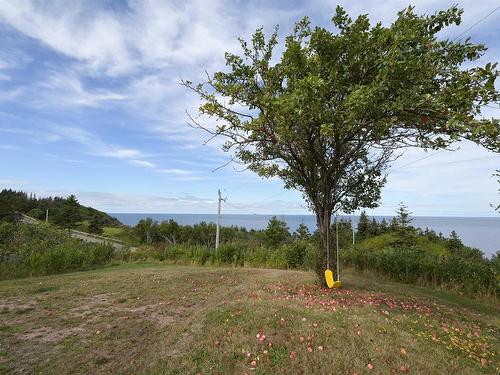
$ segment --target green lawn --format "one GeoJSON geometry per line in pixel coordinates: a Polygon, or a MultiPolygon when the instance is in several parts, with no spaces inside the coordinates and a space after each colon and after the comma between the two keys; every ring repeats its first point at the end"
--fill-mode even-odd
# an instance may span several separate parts
{"type": "Polygon", "coordinates": [[[346,272],[343,289],[332,291],[317,288],[312,273],[280,270],[167,266],[141,264],[118,266],[94,271],[0,282],[0,373],[64,374],[69,373],[102,374],[332,374],[482,374],[498,374],[499,326],[499,306],[474,303],[444,292],[427,293],[426,289],[382,281],[346,272]]]}

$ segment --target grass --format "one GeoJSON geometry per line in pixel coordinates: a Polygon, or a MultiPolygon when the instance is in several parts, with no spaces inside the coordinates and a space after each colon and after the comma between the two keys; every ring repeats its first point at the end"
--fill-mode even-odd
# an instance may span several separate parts
{"type": "Polygon", "coordinates": [[[500,322],[499,305],[474,303],[445,292],[428,292],[423,288],[378,280],[372,276],[345,272],[343,289],[333,291],[321,289],[315,285],[313,275],[307,272],[278,270],[195,267],[138,264],[118,266],[92,271],[0,282],[0,373],[61,374],[65,373],[120,374],[281,374],[393,374],[400,373],[423,374],[495,374],[500,370],[498,360],[500,322]]]}
{"type": "Polygon", "coordinates": [[[107,237],[114,238],[112,237],[120,239],[120,235],[123,231],[124,230],[120,227],[104,226],[103,229],[103,235],[107,237]]]}

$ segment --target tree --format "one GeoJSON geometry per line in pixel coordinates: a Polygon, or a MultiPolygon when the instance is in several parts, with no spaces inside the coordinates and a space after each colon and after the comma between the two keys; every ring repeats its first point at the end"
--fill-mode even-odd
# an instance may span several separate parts
{"type": "Polygon", "coordinates": [[[369,233],[370,222],[369,221],[368,216],[366,213],[366,211],[362,211],[360,215],[360,216],[357,227],[357,235],[359,240],[363,239],[368,237],[369,233]]]}
{"type": "Polygon", "coordinates": [[[383,218],[380,224],[380,232],[383,234],[387,232],[388,230],[388,224],[385,218],[383,218]]]}
{"type": "Polygon", "coordinates": [[[463,244],[458,234],[453,230],[450,234],[450,238],[448,240],[448,248],[453,250],[454,249],[459,249],[463,247],[463,244]]]}
{"type": "Polygon", "coordinates": [[[295,238],[296,238],[300,240],[305,240],[310,238],[311,236],[309,229],[306,225],[302,222],[298,227],[294,234],[295,238]]]}
{"type": "Polygon", "coordinates": [[[395,212],[397,213],[396,220],[398,224],[399,228],[408,228],[412,221],[411,216],[410,218],[411,212],[408,211],[408,207],[406,206],[401,202],[397,211],[395,212]]]}
{"type": "Polygon", "coordinates": [[[390,226],[389,227],[390,231],[397,231],[399,227],[398,221],[396,217],[393,217],[391,220],[390,226]]]}
{"type": "Polygon", "coordinates": [[[73,194],[68,197],[64,203],[63,210],[62,208],[61,214],[58,219],[59,219],[59,224],[66,228],[70,229],[75,227],[77,223],[81,220],[80,210],[80,206],[76,198],[73,194]]]}
{"type": "Polygon", "coordinates": [[[181,226],[177,222],[172,219],[162,222],[158,227],[158,234],[163,240],[169,244],[176,244],[181,237],[181,226]]]}
{"type": "Polygon", "coordinates": [[[89,225],[88,230],[90,233],[99,234],[99,235],[104,233],[103,226],[102,222],[101,221],[97,215],[93,215],[90,221],[89,225]]]}
{"type": "Polygon", "coordinates": [[[134,231],[143,243],[150,244],[153,242],[153,238],[157,227],[157,222],[154,222],[153,219],[148,217],[148,218],[140,220],[134,228],[134,231]]]}
{"type": "Polygon", "coordinates": [[[283,243],[290,237],[290,233],[288,228],[286,222],[280,220],[273,216],[269,221],[266,229],[264,232],[264,242],[267,247],[272,248],[276,248],[283,243]]]}
{"type": "Polygon", "coordinates": [[[200,117],[189,116],[193,126],[208,131],[212,137],[223,136],[226,140],[224,150],[234,152],[233,158],[263,177],[279,176],[287,188],[299,190],[316,216],[324,251],[319,260],[317,272],[322,275],[326,253],[330,247],[330,231],[331,215],[339,211],[349,213],[358,208],[376,208],[386,178],[385,169],[402,147],[444,148],[461,139],[468,139],[495,151],[500,151],[500,122],[495,119],[476,120],[485,104],[499,100],[494,84],[498,72],[495,63],[473,68],[469,63],[478,59],[486,49],[482,44],[475,45],[468,41],[438,40],[437,33],[450,24],[460,24],[462,11],[455,6],[432,15],[418,16],[411,6],[398,14],[397,20],[388,27],[377,24],[371,27],[367,15],[360,15],[354,21],[338,6],[332,21],[338,32],[322,27],[311,28],[307,17],[297,23],[293,33],[286,38],[283,55],[278,59],[272,56],[278,41],[277,29],[267,40],[261,27],[255,32],[250,42],[240,39],[243,55],[225,53],[227,69],[208,76],[206,83],[194,84],[188,80],[181,83],[196,92],[204,103],[199,107],[200,117]],[[206,127],[201,116],[213,117],[218,121],[215,127],[206,127]]]}
{"type": "Polygon", "coordinates": [[[370,224],[369,232],[372,237],[379,235],[380,233],[379,225],[375,218],[372,218],[372,220],[370,224]]]}

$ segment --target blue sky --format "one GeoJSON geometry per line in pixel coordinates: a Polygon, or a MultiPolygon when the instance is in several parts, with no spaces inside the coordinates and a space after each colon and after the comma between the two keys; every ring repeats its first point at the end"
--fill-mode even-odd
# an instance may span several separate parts
{"type": "MultiPolygon", "coordinates": [[[[239,173],[237,165],[213,171],[231,158],[220,150],[220,141],[202,145],[206,135],[187,126],[185,111],[195,112],[199,103],[197,97],[177,83],[182,79],[201,81],[207,69],[210,73],[224,67],[224,51],[238,52],[237,36],[248,38],[256,28],[262,26],[269,32],[279,23],[281,37],[290,32],[295,21],[308,14],[313,24],[328,25],[336,5],[343,5],[352,16],[367,12],[373,21],[391,22],[397,12],[411,3],[404,1],[255,1],[251,2],[214,0],[184,1],[0,1],[0,188],[15,188],[43,195],[66,195],[74,192],[82,203],[108,212],[207,213],[215,212],[217,187],[229,198],[224,213],[243,213],[302,214],[308,212],[299,193],[285,190],[278,179],[264,180],[247,171],[239,173]]],[[[412,150],[395,162],[389,172],[389,181],[383,191],[381,205],[373,214],[392,214],[399,202],[404,201],[415,215],[452,216],[496,216],[489,204],[499,202],[498,183],[490,176],[500,165],[500,158],[469,143],[456,144],[457,151],[425,152],[421,150],[412,150]]],[[[463,35],[488,45],[489,49],[481,62],[500,61],[500,9],[463,35]]],[[[462,24],[446,31],[442,36],[454,38],[500,5],[497,1],[464,1],[459,3],[465,10],[462,24]]],[[[450,6],[457,1],[415,1],[419,13],[430,13],[450,6]]],[[[485,117],[499,117],[500,110],[487,107],[485,117]]]]}

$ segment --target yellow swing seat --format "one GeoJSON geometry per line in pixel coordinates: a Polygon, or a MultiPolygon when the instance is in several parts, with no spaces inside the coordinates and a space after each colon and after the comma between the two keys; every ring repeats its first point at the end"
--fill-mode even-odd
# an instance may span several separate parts
{"type": "Polygon", "coordinates": [[[340,288],[341,286],[341,281],[339,280],[335,281],[334,278],[333,273],[330,269],[326,269],[325,272],[325,278],[328,288],[340,288]]]}

